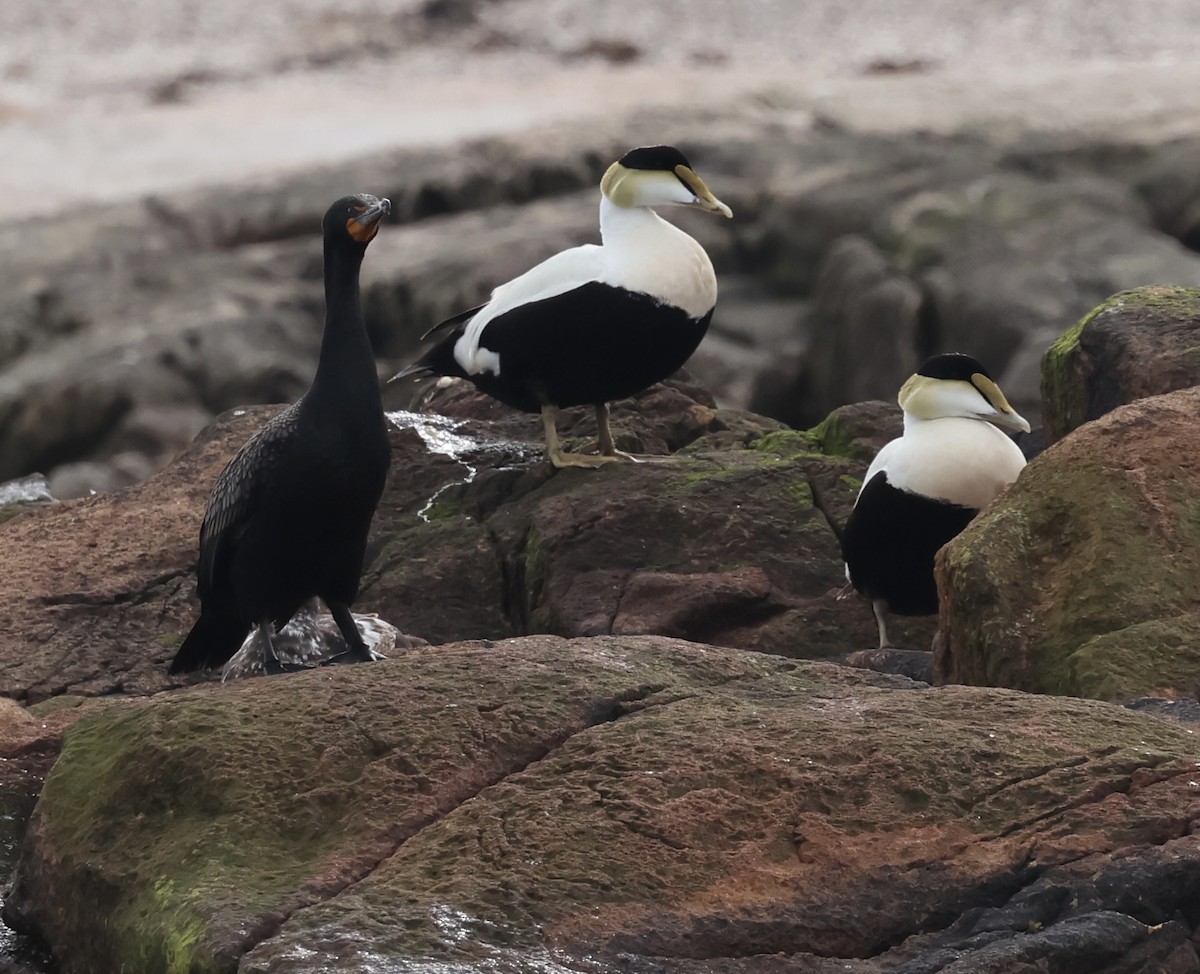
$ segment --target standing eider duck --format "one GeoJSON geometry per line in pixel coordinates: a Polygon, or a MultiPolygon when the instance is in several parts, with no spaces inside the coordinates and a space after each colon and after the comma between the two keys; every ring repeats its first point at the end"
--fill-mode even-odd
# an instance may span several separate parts
{"type": "Polygon", "coordinates": [[[879,630],[880,648],[889,648],[884,614],[925,615],[939,611],[933,564],[937,551],[966,527],[970,520],[1019,474],[1026,461],[1019,447],[995,425],[1028,432],[1030,424],[1012,409],[1000,388],[978,361],[963,354],[942,354],[929,359],[903,384],[898,397],[903,412],[904,434],[883,447],[869,467],[854,508],[842,532],[841,545],[848,578],[854,588],[871,600],[879,630]]]}
{"type": "Polygon", "coordinates": [[[494,398],[521,411],[542,413],[547,455],[554,467],[593,467],[629,456],[616,450],[609,427],[607,402],[633,395],[670,376],[692,355],[708,328],[717,297],[717,280],[706,252],[694,239],[656,214],[652,207],[676,205],[732,216],[730,208],[715,198],[678,149],[667,146],[634,148],[608,169],[600,183],[600,245],[583,245],[556,254],[515,279],[496,288],[487,303],[439,324],[424,337],[449,329],[449,333],[412,366],[397,375],[427,374],[463,377],[494,398]],[[594,406],[598,428],[597,456],[565,452],[559,441],[556,423],[558,409],[579,405],[594,406]]]}
{"type": "Polygon", "coordinates": [[[350,608],[357,594],[370,522],[384,487],[391,457],[373,353],[359,302],[359,275],[363,257],[391,203],[387,200],[359,194],[342,198],[330,207],[323,220],[326,318],[316,375],[307,393],[265,425],[224,468],[214,487],[201,525],[197,577],[202,613],[170,665],[170,673],[223,665],[237,652],[252,625],[258,627],[266,672],[281,669],[272,646],[273,627],[281,629],[306,601],[317,596],[326,603],[349,647],[348,659],[365,661],[374,658],[352,620],[350,608]]]}

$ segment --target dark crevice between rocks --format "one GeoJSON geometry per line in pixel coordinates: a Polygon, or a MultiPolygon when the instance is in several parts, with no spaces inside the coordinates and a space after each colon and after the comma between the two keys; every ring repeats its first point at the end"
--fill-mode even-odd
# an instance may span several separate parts
{"type": "MultiPolygon", "coordinates": [[[[1129,773],[1116,780],[1099,780],[1083,794],[1072,800],[1031,818],[1015,821],[1000,833],[1001,839],[1072,810],[1101,802],[1113,794],[1130,794],[1134,789],[1134,772],[1138,769],[1131,769],[1129,773]]],[[[1148,762],[1148,767],[1155,768],[1162,763],[1162,759],[1148,762]]],[[[1039,775],[1014,783],[1018,786],[1036,779],[1039,775]]],[[[1087,760],[1067,764],[1063,767],[1078,766],[1087,760]]],[[[1177,774],[1190,773],[1182,769],[1177,774]]]]}
{"type": "Polygon", "coordinates": [[[527,577],[526,554],[531,528],[521,537],[515,549],[510,554],[506,553],[508,547],[491,524],[484,522],[488,540],[495,552],[501,581],[501,615],[509,623],[515,635],[527,635],[530,631],[530,615],[532,599],[526,592],[527,577]]]}
{"type": "Polygon", "coordinates": [[[839,523],[832,512],[831,506],[825,498],[823,491],[813,478],[807,477],[806,482],[809,489],[814,509],[820,513],[840,546],[841,544],[844,525],[839,523]]]}
{"type": "MultiPolygon", "coordinates": [[[[407,842],[489,789],[529,769],[562,747],[578,734],[641,712],[653,706],[665,706],[689,695],[683,694],[647,702],[667,688],[662,684],[646,684],[630,688],[607,698],[593,700],[577,726],[560,729],[528,751],[511,765],[478,784],[450,794],[434,812],[420,817],[399,836],[384,835],[385,848],[375,854],[364,854],[350,879],[334,884],[318,878],[299,888],[293,904],[259,917],[252,923],[240,948],[242,955],[248,954],[260,944],[275,937],[293,916],[305,909],[333,899],[370,877],[377,869],[401,850],[407,842]]],[[[375,760],[385,759],[391,752],[367,730],[359,727],[375,760]]]]}
{"type": "Polygon", "coordinates": [[[977,805],[990,800],[997,795],[1013,787],[1023,785],[1056,772],[1081,766],[1091,760],[1090,756],[1082,755],[1073,759],[1054,764],[1049,764],[1027,771],[1023,774],[1009,777],[981,790],[978,799],[963,808],[963,814],[971,814],[977,805]]]}
{"type": "Polygon", "coordinates": [[[62,593],[41,598],[40,603],[48,607],[75,607],[80,606],[95,607],[134,606],[162,598],[157,590],[175,581],[190,579],[195,574],[195,566],[191,565],[184,569],[168,572],[150,579],[144,588],[137,591],[116,593],[110,596],[100,597],[83,593],[62,593]]]}

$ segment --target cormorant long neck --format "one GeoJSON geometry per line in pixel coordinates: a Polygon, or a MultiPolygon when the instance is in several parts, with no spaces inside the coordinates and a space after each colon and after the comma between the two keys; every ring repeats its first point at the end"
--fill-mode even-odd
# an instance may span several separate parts
{"type": "Polygon", "coordinates": [[[381,402],[373,352],[362,315],[359,293],[359,275],[365,249],[326,241],[324,253],[326,316],[317,370],[310,395],[333,390],[339,398],[359,400],[364,394],[369,404],[381,410],[381,402]]]}

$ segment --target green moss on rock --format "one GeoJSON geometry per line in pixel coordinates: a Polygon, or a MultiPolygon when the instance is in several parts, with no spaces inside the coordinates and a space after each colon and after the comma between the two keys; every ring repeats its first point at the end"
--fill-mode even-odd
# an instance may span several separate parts
{"type": "MultiPolygon", "coordinates": [[[[848,956],[866,955],[893,913],[885,906],[927,876],[930,847],[952,862],[929,880],[961,899],[985,869],[1018,868],[1034,845],[1052,859],[1062,838],[1086,831],[1093,851],[1117,847],[1096,789],[1117,787],[1142,767],[1194,758],[1194,737],[1178,726],[1099,703],[962,687],[920,690],[907,681],[840,667],[646,637],[565,640],[534,636],[501,645],[444,646],[385,663],[261,680],[149,700],[86,718],[71,735],[43,793],[19,883],[37,915],[53,914],[68,967],[201,974],[287,970],[301,948],[306,970],[344,971],[412,966],[536,970],[519,962],[568,930],[578,944],[661,929],[661,953],[679,954],[695,937],[695,926],[657,920],[688,916],[699,900],[708,923],[723,928],[768,917],[842,917],[854,905],[848,956]],[[801,843],[807,880],[778,892],[781,866],[795,871],[801,843]],[[747,922],[747,897],[726,894],[749,888],[762,898],[747,922]]],[[[1122,844],[1156,842],[1190,796],[1149,781],[1116,812],[1122,844]]],[[[826,926],[796,921],[796,950],[816,950],[826,926]]],[[[916,931],[886,930],[892,940],[916,931]]]]}
{"type": "Polygon", "coordinates": [[[1194,463],[1194,416],[1200,405],[1200,390],[1187,390],[1130,404],[1088,425],[1034,460],[1001,498],[943,550],[938,568],[944,626],[950,645],[941,674],[942,679],[1049,693],[1121,699],[1167,691],[1191,694],[1200,668],[1195,642],[1180,636],[1200,594],[1200,463],[1194,463]]]}
{"type": "Polygon", "coordinates": [[[821,444],[813,432],[788,429],[769,433],[753,442],[751,448],[759,452],[773,454],[784,457],[806,454],[821,453],[821,444]]]}
{"type": "Polygon", "coordinates": [[[1122,295],[1116,295],[1086,314],[1052,343],[1043,356],[1041,371],[1041,392],[1044,426],[1048,443],[1057,441],[1081,423],[1086,412],[1086,394],[1081,375],[1079,340],[1083,330],[1096,316],[1119,303],[1122,295]]]}
{"type": "Polygon", "coordinates": [[[1200,683],[1200,612],[1192,612],[1168,619],[1154,619],[1106,632],[1085,641],[1067,656],[1072,685],[1088,696],[1108,700],[1128,699],[1136,688],[1141,695],[1173,696],[1181,688],[1190,688],[1200,683]],[[1138,674],[1139,688],[1131,687],[1130,674],[1138,674]]]}

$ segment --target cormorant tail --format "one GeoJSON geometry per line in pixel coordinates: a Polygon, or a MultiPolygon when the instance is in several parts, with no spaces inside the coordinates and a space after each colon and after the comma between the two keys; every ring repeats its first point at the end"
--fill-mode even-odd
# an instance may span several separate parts
{"type": "Polygon", "coordinates": [[[201,615],[179,649],[167,672],[173,674],[224,665],[237,651],[243,642],[250,627],[243,620],[202,610],[201,615]]]}

